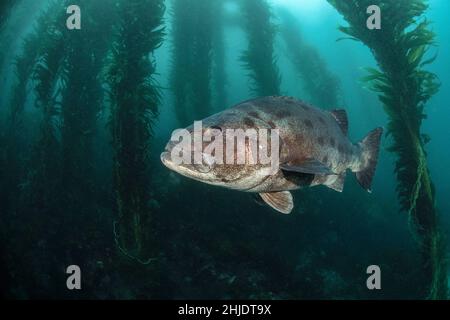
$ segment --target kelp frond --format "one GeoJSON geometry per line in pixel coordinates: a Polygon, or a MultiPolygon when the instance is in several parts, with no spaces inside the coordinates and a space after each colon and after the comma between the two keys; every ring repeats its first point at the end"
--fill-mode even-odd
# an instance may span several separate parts
{"type": "Polygon", "coordinates": [[[2,0],[0,3],[0,31],[1,31],[4,24],[8,19],[8,17],[12,9],[16,3],[18,1],[14,0],[2,0]]]}
{"type": "Polygon", "coordinates": [[[174,0],[172,7],[172,62],[170,78],[170,83],[174,96],[175,113],[181,125],[186,125],[195,119],[204,118],[210,114],[212,102],[212,82],[214,43],[218,43],[216,36],[218,22],[216,20],[218,4],[218,0],[203,1],[199,0],[174,0]]]}
{"type": "Polygon", "coordinates": [[[247,34],[248,44],[248,48],[242,53],[241,58],[244,67],[247,71],[252,84],[252,91],[259,96],[276,95],[280,93],[280,89],[281,77],[276,64],[276,58],[274,52],[274,45],[276,33],[276,28],[271,21],[272,15],[271,9],[266,0],[243,0],[239,2],[242,7],[244,29],[247,34]]]}
{"type": "Polygon", "coordinates": [[[34,189],[39,191],[32,195],[33,201],[49,209],[57,207],[57,192],[61,189],[57,186],[59,182],[60,154],[59,127],[60,121],[57,99],[61,76],[61,71],[62,61],[65,55],[64,44],[64,40],[62,30],[65,26],[64,22],[65,14],[64,3],[61,2],[51,1],[45,15],[40,16],[38,20],[36,33],[39,34],[40,42],[35,64],[32,73],[33,88],[36,94],[35,104],[41,110],[42,116],[41,126],[38,140],[34,149],[32,157],[32,164],[34,176],[30,177],[34,189]]]}
{"type": "Polygon", "coordinates": [[[416,229],[422,240],[422,247],[425,261],[423,267],[424,275],[428,278],[430,298],[445,298],[447,287],[445,271],[445,260],[439,250],[442,250],[442,238],[439,232],[435,203],[435,193],[427,165],[425,146],[429,138],[421,132],[421,124],[426,115],[424,111],[425,104],[439,89],[440,84],[435,74],[423,69],[435,60],[436,56],[425,58],[431,46],[435,44],[435,36],[429,27],[429,21],[423,16],[428,7],[425,0],[328,0],[344,17],[349,25],[340,27],[341,31],[351,38],[359,40],[370,48],[378,64],[378,69],[370,68],[367,75],[363,80],[370,88],[377,93],[389,117],[388,132],[392,137],[393,142],[389,150],[396,153],[397,157],[395,171],[398,180],[397,191],[403,210],[409,213],[416,224],[416,229]],[[382,13],[382,30],[371,30],[366,27],[367,14],[366,9],[371,5],[379,5],[382,13]]]}
{"type": "Polygon", "coordinates": [[[178,122],[182,125],[186,125],[189,121],[189,102],[190,98],[189,89],[189,79],[191,70],[193,26],[193,17],[187,8],[194,2],[191,0],[174,0],[172,3],[171,13],[172,19],[171,36],[172,34],[172,57],[170,77],[170,86],[172,90],[174,99],[174,109],[178,122]]]}
{"type": "Polygon", "coordinates": [[[213,34],[213,67],[212,71],[213,77],[213,88],[215,89],[214,102],[214,108],[217,110],[221,110],[227,107],[227,96],[226,87],[227,83],[226,64],[226,53],[224,39],[224,6],[225,0],[213,0],[213,10],[215,17],[214,21],[213,34]]]}
{"type": "Polygon", "coordinates": [[[310,102],[324,109],[332,109],[341,104],[339,93],[340,89],[339,80],[335,75],[331,73],[322,57],[320,55],[319,51],[304,40],[301,33],[301,27],[296,18],[287,9],[280,9],[278,15],[281,21],[280,33],[287,47],[288,52],[288,56],[292,62],[295,69],[302,81],[304,90],[310,97],[310,102]]]}
{"type": "MultiPolygon", "coordinates": [[[[66,54],[62,62],[61,73],[61,83],[59,90],[61,105],[62,182],[66,197],[65,201],[68,212],[72,209],[79,211],[80,203],[89,203],[88,199],[94,192],[92,186],[94,149],[93,140],[96,130],[97,115],[101,109],[101,104],[103,100],[103,89],[99,77],[111,40],[113,23],[111,19],[114,15],[114,0],[105,0],[101,2],[86,0],[78,0],[78,4],[83,8],[83,25],[84,31],[80,32],[64,29],[63,34],[65,41],[65,50],[66,54]],[[97,18],[96,14],[102,9],[103,14],[97,18]]],[[[82,212],[77,212],[76,218],[82,219],[82,212]]]]}
{"type": "Polygon", "coordinates": [[[158,108],[160,101],[160,92],[154,78],[156,67],[151,55],[163,43],[164,29],[162,20],[165,8],[163,0],[122,0],[119,7],[120,15],[114,45],[111,51],[105,74],[110,88],[109,97],[111,105],[111,127],[114,156],[114,181],[117,197],[118,227],[115,231],[116,240],[120,251],[126,255],[144,263],[148,255],[156,254],[154,242],[151,238],[155,235],[146,228],[154,221],[148,207],[149,183],[149,145],[152,134],[152,125],[158,114],[158,108]]]}

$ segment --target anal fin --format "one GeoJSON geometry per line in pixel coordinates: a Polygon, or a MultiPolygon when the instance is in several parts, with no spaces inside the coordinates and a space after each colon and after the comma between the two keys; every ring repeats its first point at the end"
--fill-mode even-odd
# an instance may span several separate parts
{"type": "Polygon", "coordinates": [[[333,183],[328,184],[324,184],[328,187],[338,192],[342,192],[344,187],[346,173],[345,171],[338,175],[337,176],[333,183]]]}
{"type": "Polygon", "coordinates": [[[282,213],[287,214],[291,213],[294,207],[292,194],[288,191],[282,191],[280,192],[260,193],[261,198],[270,206],[274,209],[282,213]]]}

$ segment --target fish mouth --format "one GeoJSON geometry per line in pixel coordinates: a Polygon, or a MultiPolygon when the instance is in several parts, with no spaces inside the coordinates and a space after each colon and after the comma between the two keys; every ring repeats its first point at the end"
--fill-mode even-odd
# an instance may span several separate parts
{"type": "Polygon", "coordinates": [[[162,163],[168,168],[173,170],[174,168],[172,161],[171,162],[170,152],[166,151],[165,151],[161,153],[160,158],[162,163]]]}
{"type": "Polygon", "coordinates": [[[189,177],[192,175],[191,171],[184,167],[185,166],[178,165],[172,161],[171,152],[169,151],[165,151],[161,153],[160,158],[162,163],[169,169],[182,175],[189,177]]]}
{"type": "Polygon", "coordinates": [[[162,163],[169,169],[183,176],[201,181],[203,181],[201,179],[197,177],[196,173],[189,169],[183,166],[175,164],[172,160],[171,157],[171,152],[167,151],[165,151],[161,153],[160,158],[162,163]]]}

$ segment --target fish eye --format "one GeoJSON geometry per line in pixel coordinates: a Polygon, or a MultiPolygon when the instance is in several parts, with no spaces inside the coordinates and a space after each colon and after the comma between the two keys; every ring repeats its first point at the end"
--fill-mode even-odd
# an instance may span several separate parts
{"type": "Polygon", "coordinates": [[[218,130],[222,132],[222,128],[218,126],[212,126],[209,128],[218,130]]]}

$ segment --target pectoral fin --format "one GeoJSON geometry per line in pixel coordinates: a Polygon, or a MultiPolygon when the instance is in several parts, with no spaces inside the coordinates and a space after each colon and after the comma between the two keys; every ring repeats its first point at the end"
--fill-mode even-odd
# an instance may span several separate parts
{"type": "Polygon", "coordinates": [[[321,162],[315,159],[310,158],[312,159],[306,159],[301,162],[301,163],[293,165],[294,164],[281,164],[280,167],[282,170],[296,172],[312,174],[329,175],[334,174],[332,170],[327,166],[321,162]]]}
{"type": "Polygon", "coordinates": [[[291,213],[294,207],[292,194],[288,191],[280,191],[282,192],[262,193],[259,194],[264,201],[270,206],[274,209],[282,213],[287,214],[291,213]]]}

